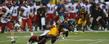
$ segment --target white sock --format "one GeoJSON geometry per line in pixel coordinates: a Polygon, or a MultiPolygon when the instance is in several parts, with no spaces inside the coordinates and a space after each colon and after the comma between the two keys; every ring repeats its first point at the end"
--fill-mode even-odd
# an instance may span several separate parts
{"type": "Polygon", "coordinates": [[[77,32],[77,30],[78,29],[74,28],[74,32],[77,32]]]}
{"type": "Polygon", "coordinates": [[[105,30],[106,31],[108,31],[106,27],[105,30]]]}
{"type": "Polygon", "coordinates": [[[35,35],[33,34],[35,33],[31,32],[31,36],[35,35]]]}
{"type": "Polygon", "coordinates": [[[37,27],[37,31],[40,31],[39,27],[37,27]]]}
{"type": "Polygon", "coordinates": [[[36,41],[34,44],[38,44],[36,41]]]}
{"type": "Polygon", "coordinates": [[[33,31],[35,31],[35,26],[33,26],[33,31]]]}
{"type": "Polygon", "coordinates": [[[13,35],[12,37],[11,35],[11,41],[14,41],[15,40],[13,35]]]}

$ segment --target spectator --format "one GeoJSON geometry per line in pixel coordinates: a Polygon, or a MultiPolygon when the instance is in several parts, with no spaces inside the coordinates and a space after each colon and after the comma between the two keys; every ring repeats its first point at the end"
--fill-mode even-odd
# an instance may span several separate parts
{"type": "Polygon", "coordinates": [[[41,1],[43,5],[47,5],[50,1],[51,0],[43,0],[41,1]]]}
{"type": "Polygon", "coordinates": [[[3,4],[5,1],[6,0],[0,0],[0,4],[3,4]]]}

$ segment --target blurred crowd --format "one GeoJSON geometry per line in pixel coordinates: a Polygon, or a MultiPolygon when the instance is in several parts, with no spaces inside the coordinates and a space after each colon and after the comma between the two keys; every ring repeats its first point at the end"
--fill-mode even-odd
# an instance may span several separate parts
{"type": "Polygon", "coordinates": [[[13,31],[11,30],[18,31],[35,31],[40,30],[49,29],[50,26],[55,25],[62,25],[62,27],[71,31],[78,31],[80,30],[85,31],[89,30],[87,31],[96,30],[102,30],[107,31],[109,28],[109,1],[105,1],[97,0],[91,2],[88,0],[81,0],[77,1],[71,0],[1,0],[0,3],[0,32],[9,31],[13,31]]]}

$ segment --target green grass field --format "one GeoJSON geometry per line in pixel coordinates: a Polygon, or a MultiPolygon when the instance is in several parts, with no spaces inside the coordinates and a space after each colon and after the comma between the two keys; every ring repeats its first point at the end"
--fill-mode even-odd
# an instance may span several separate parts
{"type": "MultiPolygon", "coordinates": [[[[77,32],[73,33],[75,32],[70,32],[69,37],[64,39],[61,39],[57,40],[55,44],[109,44],[109,32],[83,32],[85,33],[81,32],[77,32]]],[[[28,32],[24,33],[15,33],[16,39],[16,44],[26,44],[28,39],[29,39],[30,35],[30,33],[26,33],[28,32]]],[[[11,43],[10,38],[10,33],[6,33],[2,34],[0,32],[0,44],[11,44],[10,41],[11,43]]],[[[36,35],[39,35],[41,33],[36,33],[36,35]]],[[[49,44],[50,44],[50,42],[46,43],[49,44]]]]}

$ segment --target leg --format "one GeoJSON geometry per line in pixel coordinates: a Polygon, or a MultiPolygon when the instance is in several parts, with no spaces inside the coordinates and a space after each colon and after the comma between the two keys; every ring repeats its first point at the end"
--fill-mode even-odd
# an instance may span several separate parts
{"type": "Polygon", "coordinates": [[[31,32],[33,31],[32,28],[32,20],[30,19],[28,19],[27,23],[29,27],[31,32]]]}
{"type": "Polygon", "coordinates": [[[12,22],[8,22],[7,25],[9,32],[10,30],[11,39],[11,43],[14,44],[16,43],[15,38],[14,30],[12,29],[14,29],[13,24],[12,22]]]}
{"type": "Polygon", "coordinates": [[[14,27],[12,22],[8,22],[7,25],[6,25],[9,31],[13,31],[14,27]]]}
{"type": "Polygon", "coordinates": [[[51,40],[51,44],[54,44],[56,42],[57,38],[58,37],[52,37],[51,40]]]}
{"type": "Polygon", "coordinates": [[[30,18],[27,20],[27,24],[30,30],[29,30],[31,33],[30,32],[31,36],[34,35],[32,27],[32,20],[30,18]]]}
{"type": "Polygon", "coordinates": [[[95,27],[97,26],[97,22],[95,17],[92,22],[92,24],[91,29],[96,30],[95,27]]]}
{"type": "Polygon", "coordinates": [[[66,31],[65,35],[67,38],[69,34],[68,31],[66,31]]]}
{"type": "Polygon", "coordinates": [[[25,31],[26,21],[26,19],[22,19],[22,24],[21,25],[22,31],[25,31]]]}
{"type": "Polygon", "coordinates": [[[37,28],[39,24],[40,23],[36,21],[39,21],[39,16],[37,15],[34,16],[33,24],[35,27],[35,31],[37,31],[37,28]]]}
{"type": "Polygon", "coordinates": [[[2,23],[1,28],[1,33],[4,33],[6,24],[4,23],[2,23]]]}
{"type": "Polygon", "coordinates": [[[69,35],[68,31],[65,31],[63,34],[63,36],[68,37],[68,33],[69,35]]]}
{"type": "Polygon", "coordinates": [[[45,36],[39,36],[39,43],[37,44],[46,44],[47,40],[47,37],[45,36]]]}

